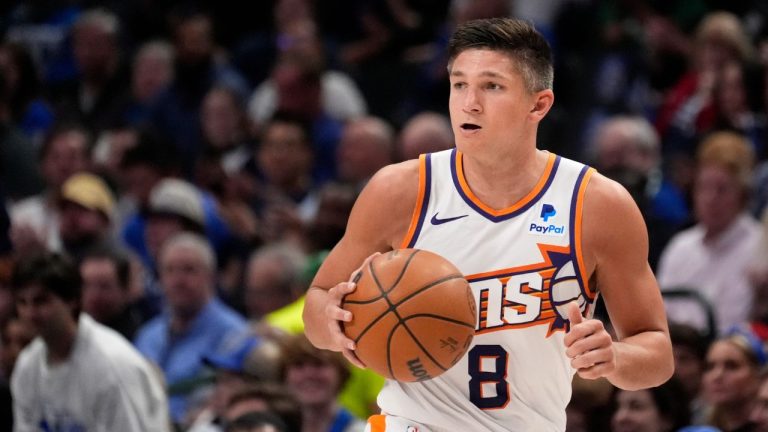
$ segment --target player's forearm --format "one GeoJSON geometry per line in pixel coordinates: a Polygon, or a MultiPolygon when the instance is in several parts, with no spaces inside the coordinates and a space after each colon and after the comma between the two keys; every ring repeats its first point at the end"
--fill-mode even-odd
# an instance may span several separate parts
{"type": "Polygon", "coordinates": [[[674,372],[674,364],[669,336],[664,331],[646,331],[614,343],[614,347],[616,355],[616,369],[606,377],[615,386],[625,390],[636,390],[658,386],[668,380],[674,372]]]}
{"type": "Polygon", "coordinates": [[[310,287],[306,295],[306,300],[303,312],[303,318],[305,329],[305,333],[310,342],[317,347],[323,349],[327,349],[331,348],[332,338],[327,324],[328,322],[325,316],[325,309],[328,303],[328,291],[318,287],[310,287]]]}

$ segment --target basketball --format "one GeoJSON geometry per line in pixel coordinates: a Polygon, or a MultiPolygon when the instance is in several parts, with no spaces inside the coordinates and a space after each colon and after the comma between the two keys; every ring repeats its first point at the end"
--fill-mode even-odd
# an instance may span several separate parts
{"type": "Polygon", "coordinates": [[[564,319],[568,319],[567,310],[567,306],[571,301],[576,301],[581,311],[584,310],[586,299],[578,282],[572,260],[559,269],[552,279],[550,292],[551,302],[559,316],[564,319]]]}
{"type": "Polygon", "coordinates": [[[375,257],[355,277],[357,288],[343,299],[341,307],[353,313],[352,321],[343,323],[344,333],[357,344],[355,353],[369,368],[388,378],[405,382],[422,381],[437,377],[456,363],[466,352],[474,335],[476,315],[475,300],[469,285],[460,272],[451,262],[432,252],[416,249],[399,249],[375,257]]]}

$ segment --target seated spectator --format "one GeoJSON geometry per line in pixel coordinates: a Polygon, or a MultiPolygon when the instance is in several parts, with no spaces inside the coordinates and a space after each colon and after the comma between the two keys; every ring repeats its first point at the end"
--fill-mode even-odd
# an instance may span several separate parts
{"type": "Polygon", "coordinates": [[[80,15],[71,30],[72,46],[78,77],[53,87],[51,99],[55,104],[57,118],[64,121],[78,122],[88,125],[89,129],[97,133],[106,128],[113,127],[122,122],[122,114],[128,100],[129,89],[126,84],[129,80],[128,69],[123,61],[120,43],[120,22],[118,16],[105,9],[91,9],[80,15]]]}
{"type": "Polygon", "coordinates": [[[760,375],[760,385],[757,396],[754,402],[752,410],[750,414],[750,420],[755,426],[754,432],[768,432],[768,369],[763,369],[760,375]]]}
{"type": "Polygon", "coordinates": [[[117,247],[111,235],[113,231],[111,225],[115,202],[111,191],[105,182],[98,176],[85,172],[77,173],[66,180],[62,186],[59,208],[59,236],[62,241],[63,250],[76,260],[80,259],[87,250],[96,247],[117,247]]]}
{"type": "Polygon", "coordinates": [[[352,184],[361,189],[378,170],[393,162],[395,141],[394,130],[386,121],[377,117],[365,117],[349,121],[345,126],[337,149],[336,162],[339,180],[352,184]]]}
{"type": "Polygon", "coordinates": [[[304,254],[296,247],[289,244],[277,244],[273,245],[267,245],[254,252],[247,264],[244,286],[244,303],[248,319],[256,321],[261,320],[267,315],[287,305],[298,298],[303,292],[300,276],[306,260],[304,254]]]}
{"type": "Polygon", "coordinates": [[[22,431],[42,430],[121,431],[169,431],[167,402],[158,373],[130,343],[117,333],[96,322],[88,315],[80,313],[81,282],[76,266],[66,258],[56,254],[48,254],[20,262],[14,273],[12,282],[19,316],[31,323],[39,335],[20,355],[12,377],[12,390],[14,405],[15,430],[22,431]]]}
{"type": "Polygon", "coordinates": [[[81,126],[62,126],[55,129],[44,139],[39,156],[39,168],[45,183],[45,190],[39,194],[17,202],[10,207],[11,227],[11,237],[16,255],[23,256],[38,253],[43,250],[61,251],[62,247],[59,232],[59,213],[58,209],[62,186],[67,179],[75,173],[87,170],[90,164],[90,156],[91,139],[89,133],[81,126]]]}
{"type": "Polygon", "coordinates": [[[224,432],[287,432],[288,430],[286,425],[280,418],[273,414],[268,412],[252,412],[244,415],[235,419],[227,424],[224,432]]]}
{"type": "Polygon", "coordinates": [[[131,292],[131,286],[135,285],[131,279],[131,264],[125,255],[115,250],[106,248],[88,250],[80,261],[79,266],[80,275],[83,282],[82,295],[82,309],[100,323],[120,333],[128,340],[132,340],[136,331],[142,323],[142,317],[134,302],[141,293],[131,292]]]}
{"type": "Polygon", "coordinates": [[[747,431],[752,426],[749,419],[751,408],[759,390],[759,370],[768,363],[768,353],[757,337],[746,328],[734,327],[710,346],[707,355],[707,368],[703,376],[703,396],[710,409],[706,424],[712,425],[726,432],[733,431],[747,431]]]}
{"type": "MultiPolygon", "coordinates": [[[[748,316],[753,297],[747,269],[759,241],[760,226],[745,210],[749,197],[749,189],[754,158],[752,148],[743,136],[730,132],[716,132],[704,139],[700,146],[697,158],[697,169],[694,190],[694,209],[697,225],[674,236],[663,252],[658,267],[657,278],[662,290],[686,288],[698,291],[714,308],[718,332],[740,323],[748,316]]],[[[703,317],[700,311],[687,305],[675,304],[665,300],[670,320],[691,324],[700,329],[704,328],[703,317]]]]}
{"type": "Polygon", "coordinates": [[[398,151],[397,157],[402,161],[418,158],[420,154],[430,153],[452,148],[454,145],[454,138],[449,119],[444,115],[433,112],[425,111],[410,118],[403,127],[398,137],[398,151]]]}
{"type": "Polygon", "coordinates": [[[246,389],[253,383],[278,381],[278,367],[281,353],[278,343],[268,337],[258,336],[249,331],[230,338],[221,352],[204,356],[202,361],[214,374],[214,386],[206,402],[189,427],[188,432],[212,432],[221,431],[223,423],[222,417],[232,395],[246,389]]]}
{"type": "Polygon", "coordinates": [[[675,365],[674,377],[682,386],[686,399],[690,402],[691,420],[693,424],[702,424],[705,419],[705,405],[701,393],[702,378],[706,367],[706,357],[709,341],[695,328],[688,325],[672,322],[669,326],[670,337],[672,342],[675,365]]]}
{"type": "Polygon", "coordinates": [[[633,391],[618,389],[614,391],[611,422],[611,431],[627,431],[632,430],[662,432],[675,432],[686,426],[690,425],[690,413],[689,404],[681,385],[674,377],[673,378],[660,386],[648,389],[633,391]]]}
{"type": "Polygon", "coordinates": [[[242,317],[218,300],[215,295],[216,260],[212,248],[206,239],[197,234],[187,232],[176,235],[163,243],[158,255],[158,272],[167,307],[163,313],[140,328],[135,341],[137,348],[163,370],[169,389],[171,414],[174,422],[179,423],[185,419],[189,394],[204,371],[201,359],[224,348],[227,338],[245,330],[246,325],[242,317]]]}
{"type": "Polygon", "coordinates": [[[2,373],[1,381],[9,382],[17,360],[20,353],[38,335],[30,323],[21,319],[16,315],[5,321],[0,328],[0,373],[2,373]]]}
{"type": "Polygon", "coordinates": [[[150,119],[152,105],[159,96],[174,81],[174,50],[171,44],[162,40],[154,40],[145,43],[140,46],[133,58],[130,85],[130,99],[123,114],[123,119],[127,124],[138,126],[146,124],[150,119]]]}
{"type": "Polygon", "coordinates": [[[347,432],[365,430],[365,422],[355,417],[337,402],[337,398],[350,374],[347,363],[339,354],[315,348],[303,335],[294,335],[287,340],[284,348],[281,369],[281,377],[288,388],[293,391],[301,407],[302,415],[302,432],[327,431],[342,431],[347,432]]]}
{"type": "Polygon", "coordinates": [[[598,125],[590,150],[593,166],[603,174],[622,184],[632,195],[643,215],[649,231],[649,262],[654,269],[665,245],[689,220],[690,214],[684,193],[663,174],[659,138],[652,125],[642,117],[632,116],[614,116],[607,119],[598,125]]]}
{"type": "Polygon", "coordinates": [[[302,432],[302,421],[301,408],[298,401],[286,387],[277,383],[265,383],[251,384],[247,389],[238,392],[232,395],[223,417],[225,424],[250,413],[259,412],[267,412],[276,414],[287,426],[287,432],[302,432]]]}

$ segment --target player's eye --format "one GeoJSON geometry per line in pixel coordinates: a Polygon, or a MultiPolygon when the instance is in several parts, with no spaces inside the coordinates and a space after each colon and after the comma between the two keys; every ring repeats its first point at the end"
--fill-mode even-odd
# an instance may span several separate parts
{"type": "Polygon", "coordinates": [[[489,90],[498,90],[502,89],[502,86],[496,83],[487,83],[485,87],[489,90]]]}
{"type": "Polygon", "coordinates": [[[455,89],[462,89],[466,87],[466,83],[464,82],[455,82],[452,84],[452,88],[455,89]]]}

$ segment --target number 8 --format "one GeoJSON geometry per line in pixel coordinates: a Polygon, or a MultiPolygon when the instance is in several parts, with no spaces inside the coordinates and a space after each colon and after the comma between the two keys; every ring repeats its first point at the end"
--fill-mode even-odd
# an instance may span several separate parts
{"type": "Polygon", "coordinates": [[[470,350],[468,356],[468,372],[471,378],[469,382],[469,389],[470,401],[479,408],[484,409],[498,409],[506,407],[510,399],[509,385],[506,380],[507,374],[507,367],[508,353],[500,345],[477,345],[470,350]],[[496,396],[483,396],[483,384],[492,384],[495,386],[496,396]],[[490,371],[483,370],[482,360],[490,358],[494,360],[495,365],[494,370],[490,371]]]}

